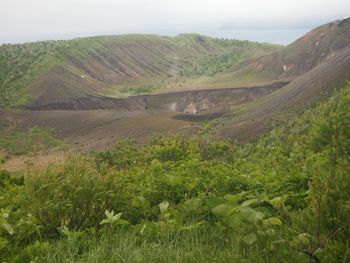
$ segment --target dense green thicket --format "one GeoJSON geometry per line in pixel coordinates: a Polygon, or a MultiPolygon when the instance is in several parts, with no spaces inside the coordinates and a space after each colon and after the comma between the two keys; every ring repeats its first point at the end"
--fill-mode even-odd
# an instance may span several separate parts
{"type": "Polygon", "coordinates": [[[350,84],[346,89],[278,126],[261,139],[243,146],[236,146],[224,141],[213,142],[202,138],[155,137],[146,146],[141,146],[132,141],[122,141],[111,151],[96,153],[91,156],[69,158],[63,165],[50,166],[44,171],[28,170],[22,181],[20,177],[13,178],[5,171],[0,171],[0,255],[3,262],[187,262],[226,262],[230,261],[247,262],[348,262],[350,255],[349,239],[350,185],[350,84]]]}

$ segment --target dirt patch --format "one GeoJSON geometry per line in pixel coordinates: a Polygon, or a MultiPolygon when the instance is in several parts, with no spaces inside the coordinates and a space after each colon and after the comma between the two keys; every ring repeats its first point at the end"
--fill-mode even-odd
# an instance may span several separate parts
{"type": "Polygon", "coordinates": [[[34,167],[35,168],[42,169],[46,168],[49,164],[58,164],[63,163],[67,155],[67,154],[64,153],[54,152],[53,153],[49,153],[41,154],[39,153],[34,156],[13,156],[11,157],[4,163],[3,168],[11,172],[17,172],[26,170],[28,166],[34,167]]]}
{"type": "MultiPolygon", "coordinates": [[[[149,137],[155,134],[167,134],[176,133],[187,134],[197,129],[195,124],[171,118],[177,113],[172,111],[160,110],[134,111],[125,112],[112,109],[108,110],[75,110],[71,111],[67,110],[29,111],[18,112],[16,116],[18,123],[22,123],[20,127],[24,129],[28,127],[36,126],[53,128],[56,132],[58,137],[71,147],[74,152],[80,151],[101,150],[108,149],[114,146],[118,140],[126,138],[133,138],[142,143],[147,141],[149,137]]],[[[4,116],[0,116],[0,124],[3,117],[4,116]]]]}

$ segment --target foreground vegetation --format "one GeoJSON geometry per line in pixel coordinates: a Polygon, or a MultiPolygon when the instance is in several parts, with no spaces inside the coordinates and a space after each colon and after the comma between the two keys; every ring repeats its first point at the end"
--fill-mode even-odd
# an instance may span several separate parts
{"type": "Polygon", "coordinates": [[[256,141],[243,146],[237,146],[225,141],[209,141],[204,135],[188,139],[177,137],[154,137],[147,145],[141,146],[130,140],[121,142],[111,151],[95,153],[88,156],[71,157],[62,165],[49,166],[46,170],[29,169],[24,175],[15,177],[4,171],[0,171],[0,252],[1,262],[216,262],[348,262],[350,257],[349,237],[350,185],[350,84],[343,90],[303,112],[292,113],[293,117],[274,128],[270,133],[256,141]]]}

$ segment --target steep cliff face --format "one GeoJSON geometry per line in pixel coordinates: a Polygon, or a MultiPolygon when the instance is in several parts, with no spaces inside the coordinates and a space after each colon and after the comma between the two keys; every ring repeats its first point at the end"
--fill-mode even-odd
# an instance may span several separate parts
{"type": "Polygon", "coordinates": [[[156,109],[195,114],[208,109],[218,107],[242,104],[256,100],[273,92],[287,84],[286,82],[281,82],[259,87],[252,87],[225,89],[201,90],[170,93],[154,95],[148,95],[134,96],[122,99],[98,96],[91,96],[74,99],[59,103],[51,103],[43,105],[27,106],[27,109],[36,110],[85,110],[108,109],[114,109],[120,111],[136,111],[152,109],[156,109]]]}

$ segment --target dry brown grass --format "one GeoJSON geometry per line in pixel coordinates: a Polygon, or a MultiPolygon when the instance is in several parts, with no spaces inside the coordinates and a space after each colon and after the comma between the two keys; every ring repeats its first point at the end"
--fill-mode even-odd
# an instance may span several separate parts
{"type": "Polygon", "coordinates": [[[64,159],[66,158],[67,154],[63,152],[53,152],[49,153],[38,153],[34,155],[29,156],[23,155],[25,156],[14,156],[8,157],[10,158],[4,162],[3,168],[11,172],[17,172],[26,170],[28,166],[31,166],[38,169],[42,169],[46,168],[49,164],[58,164],[63,163],[64,159]]]}

